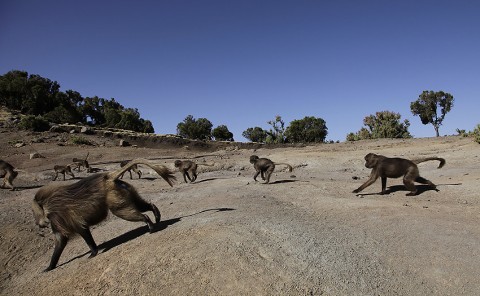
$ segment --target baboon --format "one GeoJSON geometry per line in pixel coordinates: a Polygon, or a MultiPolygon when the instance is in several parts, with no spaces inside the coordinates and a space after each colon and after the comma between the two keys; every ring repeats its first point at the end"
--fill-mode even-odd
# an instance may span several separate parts
{"type": "Polygon", "coordinates": [[[409,196],[413,196],[417,194],[417,189],[413,182],[430,185],[435,191],[437,186],[430,181],[420,176],[417,164],[427,161],[434,160],[440,161],[438,168],[442,168],[446,162],[445,159],[437,157],[428,157],[415,160],[411,160],[400,158],[389,158],[384,156],[371,153],[368,153],[365,157],[365,166],[372,169],[369,179],[358,188],[353,191],[353,193],[358,193],[375,182],[381,176],[382,190],[380,194],[386,194],[386,184],[387,178],[398,178],[403,176],[403,182],[405,186],[410,192],[405,195],[409,196]]]}
{"type": "Polygon", "coordinates": [[[89,152],[88,152],[85,158],[86,159],[83,159],[73,158],[73,162],[77,167],[78,172],[80,172],[81,165],[82,166],[84,166],[87,170],[87,172],[90,172],[89,168],[90,168],[89,164],[87,160],[88,156],[89,156],[89,152]]]}
{"type": "Polygon", "coordinates": [[[264,158],[260,158],[256,155],[252,155],[250,158],[250,162],[254,165],[256,172],[253,178],[255,181],[259,174],[261,174],[262,181],[263,180],[265,180],[265,184],[268,184],[270,180],[271,175],[275,169],[275,165],[286,165],[291,173],[293,169],[291,165],[287,163],[275,163],[270,160],[271,159],[264,158]]]}
{"type": "Polygon", "coordinates": [[[51,180],[55,181],[57,179],[58,175],[59,174],[63,174],[63,181],[65,181],[65,174],[67,174],[71,176],[72,178],[76,178],[75,177],[71,169],[71,166],[69,165],[55,165],[54,168],[54,170],[56,174],[54,178],[51,180]]]}
{"type": "Polygon", "coordinates": [[[179,169],[179,170],[183,175],[183,177],[186,184],[187,182],[187,177],[190,182],[194,182],[197,178],[197,167],[200,165],[208,166],[212,166],[215,164],[198,163],[188,160],[180,161],[182,160],[177,160],[174,162],[174,166],[179,169]],[[190,174],[192,174],[192,177],[190,177],[190,174]]]}
{"type": "MultiPolygon", "coordinates": [[[[130,179],[134,179],[132,177],[132,170],[136,173],[137,173],[140,180],[142,174],[143,173],[139,170],[137,165],[133,165],[128,171],[130,175],[130,179]]],[[[130,161],[126,160],[125,160],[120,162],[120,166],[123,167],[130,161]]],[[[123,173],[120,177],[120,179],[123,179],[123,175],[124,175],[123,173]]]]}
{"type": "Polygon", "coordinates": [[[3,178],[3,183],[1,187],[4,188],[8,188],[12,191],[14,190],[13,181],[16,177],[17,177],[18,173],[14,168],[12,165],[5,161],[1,160],[0,161],[0,178],[4,177],[3,178]]]}
{"type": "Polygon", "coordinates": [[[55,238],[55,245],[49,266],[43,271],[48,271],[55,268],[63,250],[71,237],[78,233],[84,239],[91,251],[90,257],[94,257],[98,252],[98,248],[91,234],[89,227],[103,221],[107,216],[109,210],[116,216],[129,221],[144,221],[149,228],[150,232],[154,232],[154,225],[148,216],[142,213],[150,210],[154,213],[156,223],[160,222],[160,212],[154,204],[146,201],[141,197],[133,186],[119,179],[119,176],[134,165],[139,164],[147,165],[153,169],[171,186],[176,179],[172,172],[167,167],[160,165],[154,165],[142,159],[132,161],[122,168],[115,171],[95,174],[72,184],[66,185],[51,184],[40,188],[36,194],[32,203],[33,212],[36,224],[43,228],[50,224],[55,238]]]}

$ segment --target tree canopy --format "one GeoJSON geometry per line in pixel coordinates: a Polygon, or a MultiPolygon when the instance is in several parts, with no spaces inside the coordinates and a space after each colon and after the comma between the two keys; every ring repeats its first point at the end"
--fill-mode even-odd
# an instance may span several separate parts
{"type": "Polygon", "coordinates": [[[243,131],[242,136],[247,139],[253,142],[265,143],[267,136],[267,132],[261,128],[259,127],[255,127],[253,128],[248,128],[247,130],[243,131]]]}
{"type": "Polygon", "coordinates": [[[436,92],[432,91],[423,91],[419,96],[417,100],[411,103],[410,107],[412,112],[414,116],[418,115],[420,118],[423,125],[432,124],[435,130],[437,138],[439,136],[439,127],[441,126],[446,114],[450,111],[453,106],[454,99],[452,95],[448,93],[441,91],[436,92]]]}
{"type": "Polygon", "coordinates": [[[297,120],[293,120],[287,128],[285,132],[286,136],[287,142],[294,143],[300,142],[305,143],[310,143],[314,142],[317,143],[324,142],[326,137],[328,133],[325,121],[321,118],[316,118],[312,116],[297,120]]]}
{"type": "Polygon", "coordinates": [[[356,133],[350,133],[346,136],[348,141],[352,141],[366,139],[389,138],[410,138],[412,137],[407,128],[411,125],[406,118],[403,123],[400,122],[401,114],[389,111],[379,111],[374,115],[370,115],[364,118],[364,125],[367,127],[363,127],[356,133]]]}
{"type": "Polygon", "coordinates": [[[148,120],[142,119],[137,109],[130,108],[126,108],[112,98],[108,100],[96,96],[83,98],[78,91],[68,90],[64,92],[60,91],[60,85],[55,81],[33,74],[30,75],[25,71],[12,70],[0,77],[0,105],[3,105],[12,110],[17,110],[26,115],[34,115],[36,121],[44,119],[54,123],[77,123],[88,124],[103,127],[107,127],[132,130],[139,132],[154,133],[153,124],[148,120]]]}
{"type": "Polygon", "coordinates": [[[177,134],[183,137],[191,139],[202,140],[211,140],[211,134],[213,125],[208,119],[204,118],[195,119],[192,115],[188,115],[184,120],[184,121],[177,124],[177,134]]]}
{"type": "Polygon", "coordinates": [[[213,137],[218,141],[234,141],[233,135],[234,134],[229,131],[227,126],[225,125],[221,125],[213,129],[212,134],[213,137]]]}

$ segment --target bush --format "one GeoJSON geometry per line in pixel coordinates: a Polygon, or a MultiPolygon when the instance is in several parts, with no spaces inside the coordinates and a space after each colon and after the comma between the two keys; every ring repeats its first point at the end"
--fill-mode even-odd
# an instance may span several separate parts
{"type": "Polygon", "coordinates": [[[93,145],[93,143],[84,137],[80,136],[74,136],[71,138],[71,142],[76,145],[93,145]]]}
{"type": "Polygon", "coordinates": [[[352,141],[368,139],[389,138],[412,138],[407,128],[411,125],[408,120],[400,121],[401,114],[389,111],[376,112],[376,115],[370,115],[364,118],[364,125],[367,127],[363,127],[356,133],[350,133],[346,136],[348,141],[352,141]]]}
{"type": "Polygon", "coordinates": [[[473,131],[472,134],[474,141],[480,144],[480,124],[478,124],[473,131]]]}
{"type": "Polygon", "coordinates": [[[467,133],[465,129],[458,129],[457,127],[456,131],[459,136],[468,137],[469,133],[467,133]]]}
{"type": "Polygon", "coordinates": [[[306,116],[305,118],[298,120],[293,120],[287,128],[285,132],[286,137],[288,142],[293,143],[320,143],[324,142],[327,134],[328,134],[328,130],[326,126],[326,122],[321,118],[316,118],[312,116],[308,117],[306,116]]]}
{"type": "Polygon", "coordinates": [[[26,130],[31,130],[37,132],[47,131],[50,129],[50,125],[48,121],[46,120],[41,116],[28,115],[24,117],[23,117],[19,123],[19,127],[26,130]]]}

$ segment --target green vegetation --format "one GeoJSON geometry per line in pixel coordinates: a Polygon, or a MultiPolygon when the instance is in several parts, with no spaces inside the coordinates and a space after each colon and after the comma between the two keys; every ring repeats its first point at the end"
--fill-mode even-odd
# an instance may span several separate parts
{"type": "Polygon", "coordinates": [[[428,124],[432,124],[435,130],[437,138],[439,136],[439,127],[441,126],[445,116],[451,109],[453,106],[454,99],[452,95],[448,93],[441,91],[436,92],[432,91],[423,91],[417,100],[411,103],[410,107],[413,114],[420,116],[421,121],[424,125],[428,124]]]}
{"type": "Polygon", "coordinates": [[[19,127],[26,130],[32,130],[30,131],[40,132],[49,130],[50,128],[49,122],[46,120],[41,116],[28,115],[26,116],[25,116],[20,120],[19,127]]]}
{"type": "Polygon", "coordinates": [[[195,119],[192,115],[188,115],[183,122],[177,124],[177,134],[181,136],[189,139],[202,140],[210,140],[212,136],[212,129],[213,125],[208,119],[204,118],[195,119]]]}
{"type": "MultiPolygon", "coordinates": [[[[91,125],[96,127],[121,129],[147,133],[153,133],[154,129],[151,121],[141,118],[137,108],[125,108],[113,98],[107,99],[96,97],[82,97],[79,92],[72,90],[60,91],[60,86],[56,81],[23,71],[12,70],[0,77],[0,105],[24,115],[18,124],[20,128],[35,131],[48,131],[51,123],[59,124],[63,123],[91,125]]],[[[267,122],[270,128],[265,130],[258,126],[246,129],[241,135],[252,142],[273,144],[282,143],[324,143],[328,132],[325,120],[311,116],[307,116],[302,119],[294,120],[287,127],[281,116],[277,115],[274,119],[267,122]]],[[[347,135],[347,141],[384,138],[411,138],[408,128],[410,124],[409,120],[400,121],[400,114],[389,111],[381,111],[364,118],[363,122],[364,126],[356,133],[352,132],[347,135]]],[[[419,116],[423,124],[432,124],[438,137],[440,128],[446,115],[453,106],[454,99],[451,94],[440,91],[423,91],[417,100],[410,103],[410,109],[414,116],[419,116]]],[[[213,125],[208,119],[204,118],[195,119],[192,115],[188,115],[183,122],[177,123],[177,134],[185,138],[200,140],[234,141],[234,136],[228,129],[227,125],[220,125],[212,130],[213,125]]],[[[480,143],[480,129],[478,125],[473,132],[457,129],[459,135],[474,137],[480,143]]],[[[75,143],[88,144],[79,139],[75,139],[75,143]]]]}
{"type": "Polygon", "coordinates": [[[222,141],[234,141],[233,135],[234,134],[229,131],[227,126],[225,125],[221,125],[213,129],[212,134],[215,140],[222,141]]]}
{"type": "Polygon", "coordinates": [[[243,131],[242,136],[251,141],[254,142],[264,143],[266,140],[267,136],[267,132],[261,128],[259,127],[255,127],[253,128],[248,128],[247,130],[243,131]]]}
{"type": "Polygon", "coordinates": [[[363,127],[356,133],[350,133],[346,136],[347,141],[352,141],[368,139],[389,138],[411,138],[408,128],[410,124],[408,120],[406,120],[402,123],[400,122],[401,114],[389,111],[376,112],[376,115],[370,115],[364,118],[364,124],[367,128],[363,127]]]}
{"type": "Polygon", "coordinates": [[[474,129],[472,133],[473,138],[475,142],[480,144],[480,124],[478,124],[474,129]]]}
{"type": "Polygon", "coordinates": [[[287,128],[285,132],[287,140],[287,142],[292,143],[323,143],[328,133],[325,121],[321,118],[317,118],[310,116],[311,117],[306,117],[300,120],[293,120],[287,128]]]}
{"type": "Polygon", "coordinates": [[[148,120],[142,119],[137,109],[127,108],[116,102],[114,98],[107,100],[96,96],[83,98],[78,92],[71,90],[64,92],[60,92],[60,85],[55,81],[32,74],[30,75],[24,71],[13,70],[0,77],[0,104],[10,109],[19,111],[23,114],[35,116],[42,116],[44,120],[55,123],[79,123],[92,125],[100,127],[117,128],[131,130],[138,132],[153,133],[154,131],[152,123],[148,120]]]}
{"type": "Polygon", "coordinates": [[[71,137],[71,142],[76,145],[94,145],[93,143],[84,137],[80,136],[75,136],[71,137]]]}
{"type": "Polygon", "coordinates": [[[267,131],[259,127],[249,128],[242,133],[242,136],[253,142],[270,143],[317,143],[324,142],[328,133],[326,123],[323,119],[311,116],[298,120],[293,120],[288,127],[285,128],[285,124],[280,115],[277,115],[274,120],[266,122],[273,127],[267,131]]]}
{"type": "Polygon", "coordinates": [[[285,128],[285,124],[281,117],[282,116],[277,115],[274,120],[268,121],[267,123],[273,127],[270,130],[266,132],[267,134],[266,143],[272,144],[285,143],[286,143],[285,128]]]}

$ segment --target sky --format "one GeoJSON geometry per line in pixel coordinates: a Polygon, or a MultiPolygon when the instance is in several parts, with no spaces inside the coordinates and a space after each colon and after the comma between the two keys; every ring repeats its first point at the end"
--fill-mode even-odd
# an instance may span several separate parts
{"type": "Polygon", "coordinates": [[[125,107],[138,109],[142,118],[152,121],[156,134],[175,134],[177,125],[189,115],[210,120],[214,127],[226,125],[237,141],[247,141],[241,133],[250,127],[270,128],[269,121],[280,115],[287,126],[293,120],[310,116],[325,119],[328,130],[327,140],[344,141],[348,133],[361,130],[364,118],[379,111],[393,111],[410,121],[409,131],[415,137],[432,137],[436,135],[432,125],[423,125],[419,117],[411,114],[410,105],[424,90],[443,91],[452,94],[455,100],[452,110],[446,115],[440,130],[441,135],[456,135],[456,129],[472,130],[480,121],[480,2],[472,0],[442,1],[405,0],[401,1],[255,0],[174,0],[138,1],[0,0],[0,76],[12,70],[21,70],[59,82],[62,91],[76,90],[84,97],[113,98],[125,107]]]}

